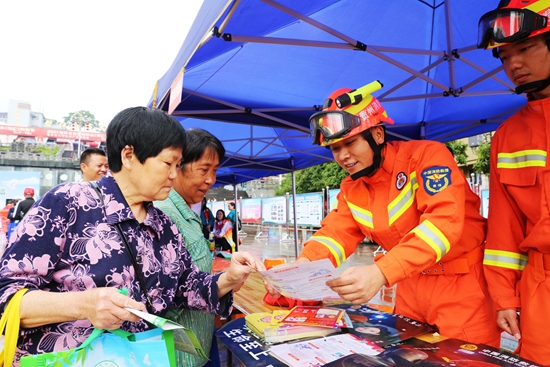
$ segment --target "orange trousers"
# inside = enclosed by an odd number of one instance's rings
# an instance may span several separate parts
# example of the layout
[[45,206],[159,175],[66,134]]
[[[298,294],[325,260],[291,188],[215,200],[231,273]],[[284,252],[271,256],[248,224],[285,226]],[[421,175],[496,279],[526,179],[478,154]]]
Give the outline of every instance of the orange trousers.
[[520,321],[520,327],[521,337],[518,350],[520,356],[542,365],[546,366],[550,366],[550,319],[548,316],[548,311],[550,307],[550,255],[534,251],[529,251],[529,261],[522,273],[520,284],[520,298],[521,302]]
[[400,314],[436,326],[441,335],[451,338],[455,338],[475,343],[483,343],[498,348],[500,344],[500,331],[496,324],[496,315],[492,301],[487,291],[487,286],[483,273],[482,262],[469,266],[469,273],[457,275],[426,275],[422,274],[400,281],[397,286],[395,313]]

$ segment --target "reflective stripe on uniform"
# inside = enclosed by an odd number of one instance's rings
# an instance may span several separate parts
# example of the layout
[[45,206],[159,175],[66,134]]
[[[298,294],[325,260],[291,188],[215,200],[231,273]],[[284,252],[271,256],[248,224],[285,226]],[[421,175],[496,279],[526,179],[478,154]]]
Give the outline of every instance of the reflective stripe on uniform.
[[530,167],[545,167],[546,163],[547,152],[543,150],[525,150],[511,153],[498,153],[497,160],[497,168],[507,168],[512,169]]
[[389,225],[391,226],[412,204],[414,200],[416,190],[418,189],[418,184],[416,176],[416,172],[411,172],[410,177],[410,181],[406,185],[401,192],[388,206],[388,211]]
[[432,223],[428,220],[426,220],[411,231],[414,233],[431,247],[436,253],[436,262],[440,261],[441,258],[449,251],[450,247],[450,242],[438,228]]
[[372,213],[369,211],[365,209],[359,207],[347,201],[348,207],[349,207],[353,217],[355,221],[367,227],[372,229],[373,227],[373,220]]
[[483,264],[493,266],[509,269],[522,271],[525,267],[528,261],[528,256],[526,255],[508,251],[502,251],[498,250],[486,249],[485,251]]
[[328,249],[335,259],[337,265],[335,266],[340,266],[342,262],[346,260],[346,254],[343,246],[333,239],[329,237],[323,236],[311,236],[308,240],[312,240],[320,243],[324,245]]

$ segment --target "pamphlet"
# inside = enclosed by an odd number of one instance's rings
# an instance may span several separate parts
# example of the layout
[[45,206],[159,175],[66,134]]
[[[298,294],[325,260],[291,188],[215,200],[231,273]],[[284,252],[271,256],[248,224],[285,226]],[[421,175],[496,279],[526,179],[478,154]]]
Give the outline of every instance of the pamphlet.
[[372,356],[361,354],[353,354],[338,359],[334,361],[324,365],[323,367],[401,367],[396,364],[383,360],[376,356]]
[[358,338],[351,334],[338,334],[320,338],[301,342],[280,344],[269,347],[269,353],[274,357],[290,366],[297,367],[301,367],[322,366],[347,355],[358,354],[375,355],[381,352],[383,349],[370,342]]
[[131,308],[125,308],[129,311],[150,323],[164,330],[173,330],[175,348],[181,351],[203,357],[204,358],[208,358],[201,346],[196,336],[192,331],[177,323],[170,320]]
[[[278,316],[279,320],[277,322],[274,315],[268,312],[262,313],[253,313],[245,316],[246,325],[249,330],[265,343],[278,343],[293,340],[309,338],[320,338],[341,331],[339,328],[330,328],[314,326],[298,325],[281,322],[282,317]],[[288,314],[289,310],[286,310],[284,315]]]
[[329,259],[323,259],[305,263],[293,263],[287,266],[273,268],[267,271],[261,271],[259,272],[267,283],[271,285],[275,290],[284,296],[300,300],[317,300],[315,301],[334,299],[340,299],[337,293],[331,290],[326,284],[327,281],[338,278],[340,275]]
[[335,328],[340,321],[345,311],[341,309],[315,306],[296,306],[281,320],[284,322],[299,325],[307,325],[332,328]]

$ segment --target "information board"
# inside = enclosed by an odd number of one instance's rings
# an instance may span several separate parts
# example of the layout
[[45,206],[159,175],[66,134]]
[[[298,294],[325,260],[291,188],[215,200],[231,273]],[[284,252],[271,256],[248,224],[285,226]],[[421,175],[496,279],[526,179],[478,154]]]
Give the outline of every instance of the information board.
[[340,191],[340,189],[331,189],[333,190],[329,190],[329,210],[331,211],[337,207],[337,196]]
[[[320,227],[322,219],[322,209],[323,205],[322,200],[322,193],[308,193],[304,194],[296,194],[296,213],[297,224],[300,226],[309,226]],[[289,210],[290,211],[289,220],[292,226],[294,222],[293,199],[294,198],[290,197]]]
[[270,198],[262,198],[262,223],[286,224],[287,212],[286,207],[286,197],[274,197]]
[[247,199],[243,199],[241,206],[242,211],[240,215],[241,215],[241,219],[243,223],[260,223],[262,219],[262,198],[249,198]]

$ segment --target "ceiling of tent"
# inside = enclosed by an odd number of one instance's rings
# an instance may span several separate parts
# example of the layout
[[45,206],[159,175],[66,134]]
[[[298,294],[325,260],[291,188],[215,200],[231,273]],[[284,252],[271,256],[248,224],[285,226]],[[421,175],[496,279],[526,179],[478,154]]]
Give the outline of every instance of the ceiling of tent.
[[[227,144],[234,142],[228,151],[230,171],[264,169],[266,159],[280,169],[292,159],[295,163],[291,168],[304,168],[330,159],[330,152],[321,148],[314,149],[309,138],[308,117],[315,112],[331,92],[342,87],[358,88],[374,80],[380,80],[385,87],[374,94],[397,124],[388,128],[390,138],[448,141],[494,130],[507,117],[525,103],[525,97],[513,94],[513,87],[502,70],[500,62],[492,57],[490,51],[476,50],[477,22],[482,14],[496,7],[496,1],[462,0],[240,0],[204,0],[203,5],[181,49],[171,67],[160,80],[149,104],[168,110],[171,98],[181,93],[181,102],[175,104],[174,116],[211,131]],[[183,68],[183,85],[171,87]],[[286,153],[273,153],[270,144],[287,149]]]

